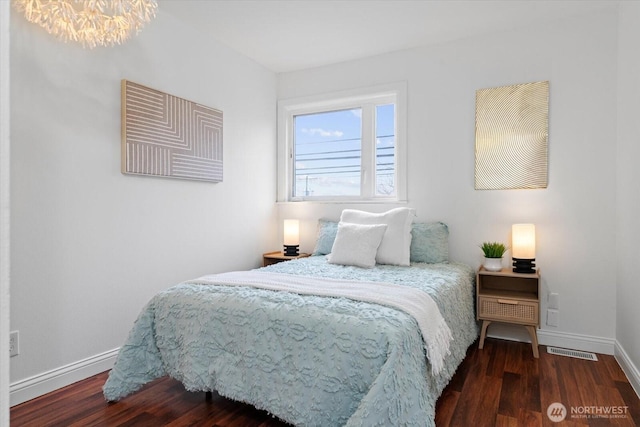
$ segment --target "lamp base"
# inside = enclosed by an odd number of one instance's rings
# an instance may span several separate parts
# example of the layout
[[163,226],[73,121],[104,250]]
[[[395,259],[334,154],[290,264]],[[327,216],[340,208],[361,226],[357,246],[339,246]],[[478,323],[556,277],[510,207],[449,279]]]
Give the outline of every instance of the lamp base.
[[531,274],[536,274],[535,265],[535,259],[512,258],[513,262],[513,273]]
[[284,249],[283,253],[285,257],[286,256],[294,257],[299,255],[299,245],[284,245]]

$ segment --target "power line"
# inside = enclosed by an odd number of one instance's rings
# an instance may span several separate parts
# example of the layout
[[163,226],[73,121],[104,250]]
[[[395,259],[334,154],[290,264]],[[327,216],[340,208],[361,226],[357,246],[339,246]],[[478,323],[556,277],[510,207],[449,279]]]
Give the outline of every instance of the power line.
[[[361,136],[360,136],[353,138],[336,139],[330,140],[314,141],[298,142],[296,139],[295,144],[296,146],[301,145],[322,144],[329,143],[342,142],[355,141],[359,141],[361,140]],[[382,135],[376,136],[377,139],[381,139],[395,137],[394,133],[387,135]]]

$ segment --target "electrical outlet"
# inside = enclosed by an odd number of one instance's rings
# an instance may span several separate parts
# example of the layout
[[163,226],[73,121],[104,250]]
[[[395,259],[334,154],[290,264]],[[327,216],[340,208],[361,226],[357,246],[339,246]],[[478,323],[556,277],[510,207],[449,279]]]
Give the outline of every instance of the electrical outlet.
[[548,308],[553,309],[559,309],[559,294],[557,293],[550,293],[548,296]]
[[547,325],[549,326],[558,327],[559,325],[559,311],[554,309],[548,309],[547,312]]
[[10,333],[10,340],[9,345],[10,357],[18,356],[19,352],[19,331],[13,331],[11,332]]

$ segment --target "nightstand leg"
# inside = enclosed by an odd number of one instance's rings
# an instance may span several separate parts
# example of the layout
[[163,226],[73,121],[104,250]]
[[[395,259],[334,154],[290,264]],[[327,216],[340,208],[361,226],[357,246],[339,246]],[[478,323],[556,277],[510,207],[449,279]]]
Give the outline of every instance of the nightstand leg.
[[531,338],[531,342],[534,358],[539,358],[538,342],[537,337],[536,328],[533,326],[525,326],[525,327],[528,331]]
[[481,330],[481,334],[479,342],[479,349],[483,349],[484,343],[484,341],[486,337],[486,332],[488,327],[491,322],[492,321],[487,320],[483,320],[483,322]]

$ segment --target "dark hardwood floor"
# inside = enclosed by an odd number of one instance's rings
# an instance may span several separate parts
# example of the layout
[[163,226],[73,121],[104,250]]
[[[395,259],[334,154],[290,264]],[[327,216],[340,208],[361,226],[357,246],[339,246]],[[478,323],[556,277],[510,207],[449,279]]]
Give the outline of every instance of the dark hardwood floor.
[[[487,339],[483,350],[478,350],[476,345],[471,346],[466,358],[438,401],[436,415],[437,426],[627,426],[640,426],[640,401],[612,355],[598,355],[599,360],[594,362],[547,354],[545,346],[540,346],[540,359],[534,359],[529,344]],[[283,426],[288,425],[248,405],[228,400],[214,393],[212,399],[207,401],[204,393],[192,393],[185,391],[181,384],[169,378],[160,379],[148,385],[142,390],[116,403],[109,404],[104,401],[101,388],[107,378],[107,372],[95,376],[20,405],[11,408],[10,422],[12,427],[25,426],[208,426]],[[554,402],[563,403],[568,413],[565,420],[554,424],[547,415],[547,408]],[[618,418],[612,418],[607,412],[616,411]],[[599,412],[590,416],[584,411]]]

